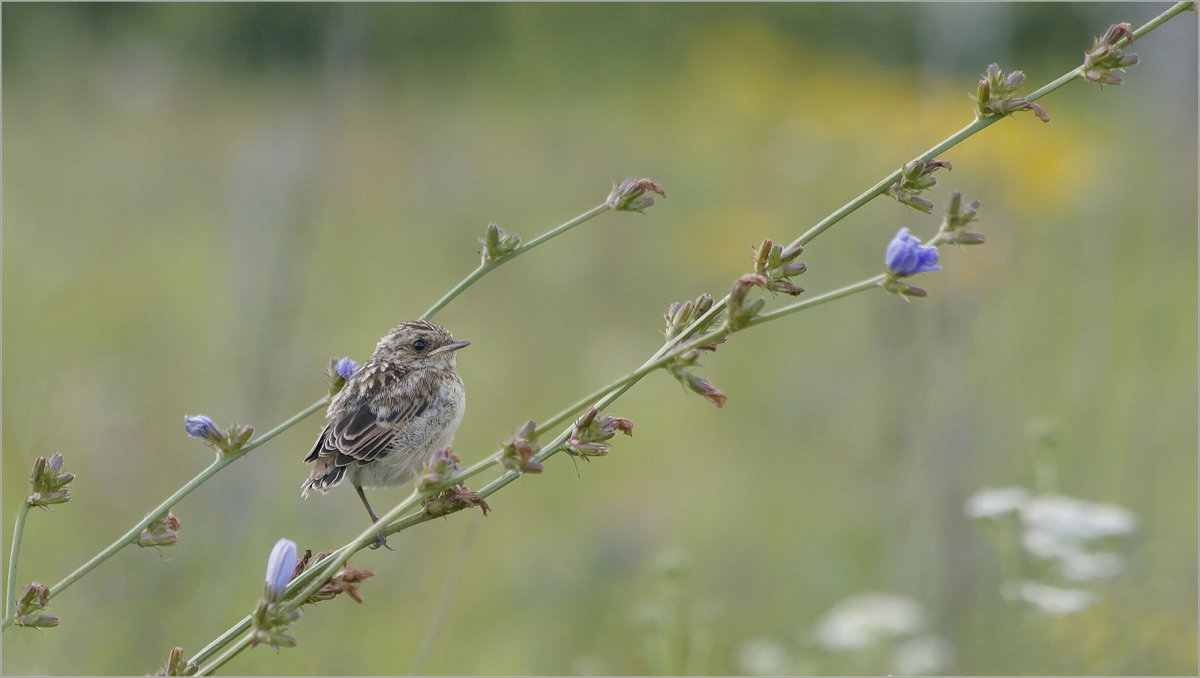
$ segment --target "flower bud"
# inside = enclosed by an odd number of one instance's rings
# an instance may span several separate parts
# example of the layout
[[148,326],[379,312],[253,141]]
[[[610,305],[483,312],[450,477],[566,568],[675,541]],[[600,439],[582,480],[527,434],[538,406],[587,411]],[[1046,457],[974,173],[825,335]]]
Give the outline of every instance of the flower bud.
[[48,602],[50,592],[48,587],[40,582],[34,581],[26,586],[16,601],[14,609],[14,621],[17,625],[34,628],[46,628],[58,626],[60,621],[57,615],[42,614],[42,610]]
[[64,503],[70,500],[70,492],[66,487],[75,477],[73,473],[61,471],[64,457],[59,453],[55,453],[48,459],[40,456],[35,460],[33,470],[30,477],[32,493],[27,497],[26,502],[31,506],[45,506]]
[[1021,71],[1014,71],[1006,76],[996,64],[990,64],[978,85],[976,95],[976,115],[977,119],[1009,114],[1023,110],[1033,111],[1037,117],[1045,122],[1049,122],[1049,117],[1044,108],[1015,94],[1025,77]]
[[442,488],[448,484],[452,484],[453,475],[460,467],[458,457],[454,454],[452,445],[434,451],[424,469],[424,473],[417,479],[418,489],[422,491]]
[[805,262],[797,262],[793,261],[786,264],[782,267],[782,272],[786,277],[790,277],[804,273],[807,269]]
[[267,601],[273,603],[281,600],[285,589],[292,577],[297,563],[297,545],[289,539],[279,539],[271,551],[266,569],[265,590]]
[[532,459],[540,451],[540,447],[530,439],[536,427],[534,420],[529,420],[514,436],[504,443],[500,457],[501,464],[507,469],[523,473],[541,473],[544,469],[542,464]]
[[709,381],[701,377],[692,375],[687,383],[690,389],[703,396],[719,408],[725,404],[727,397],[724,393]]
[[576,422],[574,434],[564,444],[565,451],[569,454],[586,458],[594,456],[602,456],[607,455],[611,447],[606,441],[612,438],[618,432],[632,436],[632,421],[628,419],[607,415],[596,421],[596,408],[592,407],[580,420]]
[[521,241],[520,236],[506,232],[495,224],[489,223],[484,238],[480,241],[483,245],[481,256],[481,263],[485,264],[498,260],[511,254],[519,245]]
[[199,438],[211,443],[219,443],[224,441],[224,434],[215,424],[211,418],[206,415],[185,415],[185,430],[188,436],[195,438]]
[[665,198],[665,192],[661,186],[649,179],[636,179],[629,177],[613,188],[606,200],[607,205],[613,210],[624,211],[635,211],[641,213],[654,204],[654,198],[647,193],[655,193]]
[[156,519],[149,524],[134,541],[136,545],[143,548],[175,545],[178,541],[181,523],[173,513],[169,511],[165,517]]
[[[760,273],[764,273],[769,265],[773,248],[773,242],[769,239],[764,239],[760,245],[754,258],[756,266],[756,272]],[[775,253],[776,261],[778,257],[778,249]]]
[[167,663],[156,675],[163,676],[189,676],[194,675],[198,672],[198,667],[194,662],[186,661],[183,656],[183,648],[176,646],[170,651]]
[[252,616],[251,646],[256,646],[261,643],[270,645],[277,650],[281,647],[295,647],[297,643],[295,638],[285,633],[290,623],[299,618],[300,614],[298,609],[286,613],[278,603],[265,600],[260,600]]
[[591,406],[587,412],[576,421],[574,425],[577,430],[583,430],[591,425],[598,413],[597,407]]
[[935,159],[924,161],[918,160],[908,164],[901,168],[901,178],[888,189],[890,194],[898,201],[924,213],[932,213],[935,205],[930,201],[920,196],[921,191],[934,187],[937,183],[937,179],[931,173],[943,168],[951,170],[952,166],[949,162]]
[[1129,23],[1111,25],[1102,37],[1094,39],[1092,49],[1086,52],[1081,74],[1085,79],[1101,84],[1122,85],[1125,79],[1113,72],[1139,63],[1141,59],[1135,54],[1124,54],[1124,47],[1118,48],[1117,44],[1123,40],[1127,41],[1125,47],[1131,46],[1135,38]]

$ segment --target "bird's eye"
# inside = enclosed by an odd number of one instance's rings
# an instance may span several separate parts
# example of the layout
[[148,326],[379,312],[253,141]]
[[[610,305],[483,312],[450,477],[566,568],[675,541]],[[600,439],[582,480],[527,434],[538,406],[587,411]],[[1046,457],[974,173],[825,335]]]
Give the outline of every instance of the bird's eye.
[[418,352],[424,351],[426,347],[426,342],[422,339],[417,339],[412,345],[413,349]]

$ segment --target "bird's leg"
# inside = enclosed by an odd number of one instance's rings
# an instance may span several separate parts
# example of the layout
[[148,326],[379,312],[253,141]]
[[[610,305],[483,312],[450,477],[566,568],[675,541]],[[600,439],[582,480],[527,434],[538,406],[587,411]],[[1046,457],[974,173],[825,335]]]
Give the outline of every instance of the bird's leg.
[[[368,501],[363,489],[360,485],[355,485],[356,490],[366,509],[373,524],[378,522],[378,518]],[[386,546],[389,550],[393,550],[387,543],[385,536],[382,530],[378,534],[375,541],[369,548],[376,549]]]

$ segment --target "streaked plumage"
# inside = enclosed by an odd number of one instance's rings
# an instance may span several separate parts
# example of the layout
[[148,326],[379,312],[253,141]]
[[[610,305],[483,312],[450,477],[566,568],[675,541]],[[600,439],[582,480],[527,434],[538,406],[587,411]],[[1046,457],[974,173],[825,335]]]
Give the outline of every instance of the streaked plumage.
[[456,371],[456,351],[469,343],[455,340],[446,329],[425,321],[409,321],[396,326],[380,340],[373,355],[348,380],[331,402],[327,412],[328,423],[304,461],[316,463],[303,485],[302,497],[315,490],[324,493],[346,480],[356,487],[373,521],[377,519],[361,488],[395,485],[409,481],[424,464],[433,451],[450,444],[465,411],[465,391]]

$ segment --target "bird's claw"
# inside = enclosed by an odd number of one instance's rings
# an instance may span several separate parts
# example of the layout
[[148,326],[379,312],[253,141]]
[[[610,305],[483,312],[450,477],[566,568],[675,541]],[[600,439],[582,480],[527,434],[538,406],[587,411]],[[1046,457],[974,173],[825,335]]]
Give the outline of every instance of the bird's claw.
[[383,531],[379,531],[375,540],[369,547],[373,550],[384,547],[391,551],[395,551],[387,543],[387,541]]

